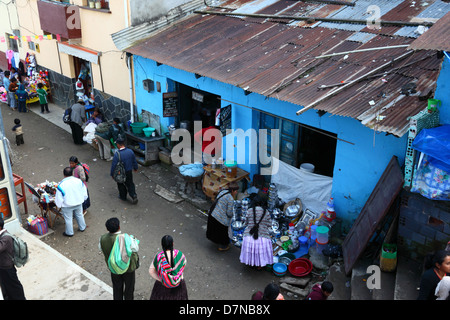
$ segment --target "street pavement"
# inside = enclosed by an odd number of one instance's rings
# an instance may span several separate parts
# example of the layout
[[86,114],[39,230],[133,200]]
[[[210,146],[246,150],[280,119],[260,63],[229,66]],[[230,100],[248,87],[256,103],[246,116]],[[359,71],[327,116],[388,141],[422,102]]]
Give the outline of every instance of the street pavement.
[[[46,236],[38,238],[24,230],[22,235],[30,245],[30,262],[18,270],[18,275],[24,286],[26,297],[31,300],[49,299],[54,300],[108,300],[112,298],[110,274],[98,246],[99,237],[107,232],[104,224],[107,219],[114,216],[120,218],[122,231],[136,236],[140,241],[140,267],[136,272],[135,300],[145,300],[149,298],[154,282],[148,272],[153,256],[161,249],[160,240],[166,234],[173,235],[175,246],[187,256],[185,275],[190,300],[249,300],[255,291],[262,290],[270,282],[279,282],[278,278],[268,271],[258,271],[239,263],[240,250],[234,246],[228,252],[219,252],[214,244],[205,239],[206,217],[204,212],[210,203],[199,197],[187,196],[179,192],[183,179],[172,169],[158,163],[148,167],[140,166],[134,176],[139,202],[135,205],[118,199],[117,186],[109,175],[110,162],[99,160],[98,151],[88,145],[80,146],[73,144],[69,126],[62,122],[63,109],[50,103],[50,114],[41,114],[39,105],[30,105],[32,112],[21,114],[0,103],[6,136],[11,143],[13,164],[12,170],[34,186],[47,180],[58,182],[62,179],[63,168],[69,164],[69,158],[73,155],[90,165],[91,170],[88,188],[92,204],[85,217],[88,228],[82,233],[77,231],[77,225],[74,221],[75,236],[68,238],[63,236],[64,222],[59,219]],[[15,140],[11,130],[16,116],[22,120],[25,144],[20,146],[13,145]],[[38,207],[27,193],[28,214],[39,214]],[[161,190],[182,198],[181,202],[162,197]],[[19,205],[23,222],[28,215],[23,212],[23,205]]]

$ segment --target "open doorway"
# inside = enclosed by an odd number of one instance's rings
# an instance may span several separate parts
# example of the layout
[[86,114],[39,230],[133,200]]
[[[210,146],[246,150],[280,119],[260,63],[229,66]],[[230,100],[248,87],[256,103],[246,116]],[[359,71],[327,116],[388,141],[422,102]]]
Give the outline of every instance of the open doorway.
[[179,82],[177,88],[179,99],[178,123],[187,125],[190,131],[192,130],[194,121],[202,121],[202,128],[206,128],[214,125],[215,123],[217,109],[220,109],[220,97],[205,91],[193,88],[180,83]]
[[[83,86],[84,91],[84,95],[89,99],[92,92],[92,88],[91,65],[89,61],[73,56],[74,70],[75,70],[76,80],[81,82]],[[81,88],[77,87],[76,88],[77,92],[79,92]]]

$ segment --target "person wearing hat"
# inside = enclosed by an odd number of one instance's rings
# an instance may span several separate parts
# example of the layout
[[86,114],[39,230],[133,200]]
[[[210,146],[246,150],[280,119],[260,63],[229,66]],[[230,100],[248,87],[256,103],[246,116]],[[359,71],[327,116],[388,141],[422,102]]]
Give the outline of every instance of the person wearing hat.
[[78,99],[77,103],[76,103],[72,106],[71,117],[70,128],[71,126],[72,135],[74,143],[78,145],[86,144],[86,143],[83,139],[83,131],[82,126],[86,120],[85,104],[83,100],[82,99]]
[[138,201],[135,189],[135,185],[133,181],[133,177],[132,170],[137,171],[138,167],[135,155],[133,151],[125,147],[125,141],[120,137],[115,141],[118,148],[114,155],[111,166],[110,175],[114,178],[113,176],[115,168],[119,161],[119,153],[120,155],[120,159],[123,163],[125,168],[126,178],[125,183],[117,183],[118,188],[119,192],[119,198],[124,201],[128,200],[127,199],[127,194],[129,194],[132,199],[132,203],[136,204]]

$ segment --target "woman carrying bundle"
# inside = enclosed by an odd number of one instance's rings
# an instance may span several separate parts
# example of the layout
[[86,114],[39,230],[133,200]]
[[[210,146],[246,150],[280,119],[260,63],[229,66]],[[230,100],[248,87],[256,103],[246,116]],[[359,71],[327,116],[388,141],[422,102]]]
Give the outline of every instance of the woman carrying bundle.
[[240,261],[244,264],[260,268],[273,263],[273,253],[271,237],[270,238],[269,229],[271,226],[271,219],[266,207],[265,202],[261,197],[257,196],[253,201],[253,202],[247,213],[247,226],[243,235],[243,240],[241,248]]
[[186,258],[182,252],[173,248],[173,239],[170,235],[166,235],[161,239],[162,249],[155,257],[150,267],[149,272],[152,277],[156,280],[151,294],[150,300],[187,300],[188,296],[187,289],[183,274],[186,264]]

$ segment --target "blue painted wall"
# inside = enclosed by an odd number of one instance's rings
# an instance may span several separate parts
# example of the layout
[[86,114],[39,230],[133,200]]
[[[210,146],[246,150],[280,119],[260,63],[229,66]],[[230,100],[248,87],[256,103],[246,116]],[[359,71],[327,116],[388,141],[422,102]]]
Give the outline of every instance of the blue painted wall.
[[440,109],[440,124],[450,124],[450,59],[444,56],[444,61],[442,65],[441,71],[437,81],[437,85],[435,94],[434,98],[442,101],[442,105]]
[[[274,115],[337,134],[338,138],[352,143],[352,144],[339,140],[337,141],[332,193],[335,200],[335,206],[338,216],[349,224],[357,217],[390,160],[394,155],[398,157],[400,167],[404,164],[407,140],[406,136],[399,138],[383,133],[376,133],[372,130],[362,125],[358,121],[348,117],[332,116],[327,113],[320,118],[315,110],[310,110],[299,116],[294,113],[302,107],[296,105],[253,93],[246,96],[242,89],[208,78],[203,77],[196,79],[194,75],[187,72],[164,65],[157,66],[155,61],[150,60],[134,55],[134,69],[136,101],[138,113],[144,110],[160,115],[163,132],[174,119],[162,117],[162,93],[172,91],[166,89],[166,83],[170,87],[173,81],[179,82],[194,88],[212,93],[232,102],[232,129],[242,128],[244,131],[252,127],[258,129],[260,113],[245,106],[268,112]],[[149,93],[143,89],[142,80],[148,78],[160,82],[162,88],[161,93],[155,92]],[[242,169],[249,171],[252,175],[258,173],[258,166],[250,164],[249,152],[245,153],[246,164],[240,165]],[[222,100],[221,106],[228,106],[230,102]],[[247,145],[257,143],[257,141],[247,141]],[[224,155],[227,150],[224,145]]]

